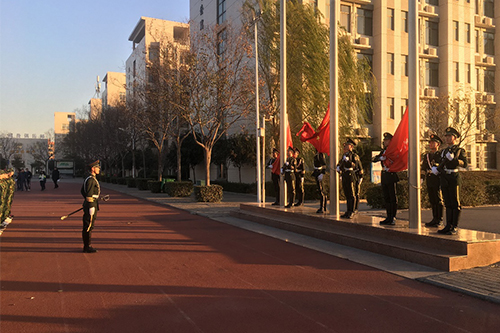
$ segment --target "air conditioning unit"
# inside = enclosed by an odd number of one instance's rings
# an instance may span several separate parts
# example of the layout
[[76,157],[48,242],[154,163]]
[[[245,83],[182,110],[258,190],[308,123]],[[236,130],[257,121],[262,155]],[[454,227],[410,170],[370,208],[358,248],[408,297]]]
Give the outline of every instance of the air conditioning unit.
[[486,94],[484,95],[483,96],[483,101],[486,103],[494,103],[494,95],[492,94]]
[[481,55],[475,55],[475,61],[476,63],[480,63],[482,62],[482,58]]
[[479,25],[482,24],[482,20],[480,16],[476,15],[475,18],[475,25]]
[[429,47],[428,50],[428,54],[431,56],[437,56],[437,48],[435,48]]
[[494,63],[494,57],[490,56],[486,56],[484,59],[484,62],[490,65],[493,65]]
[[424,11],[424,5],[420,3],[418,5],[418,10],[420,11]]
[[430,88],[426,88],[425,91],[425,96],[428,97],[435,97],[436,93],[435,95],[435,89]]
[[359,45],[369,46],[369,38],[365,37],[359,37],[358,42]]
[[488,17],[484,17],[484,19],[483,20],[485,25],[491,26],[493,25],[493,21],[492,18]]
[[420,96],[425,96],[425,90],[426,89],[422,88],[420,90]]
[[431,14],[435,14],[436,11],[434,6],[430,5],[426,5],[424,9],[425,9],[426,12]]

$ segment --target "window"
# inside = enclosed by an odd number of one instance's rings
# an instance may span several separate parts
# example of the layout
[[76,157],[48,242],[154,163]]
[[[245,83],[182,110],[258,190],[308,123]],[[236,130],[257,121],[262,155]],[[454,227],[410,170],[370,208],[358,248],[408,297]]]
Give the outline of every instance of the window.
[[426,34],[425,33],[426,40],[426,44],[434,46],[439,46],[439,44],[438,23],[433,21],[427,21],[425,22]]
[[466,73],[467,83],[471,84],[471,64],[466,64]]
[[478,15],[479,15],[479,0],[475,0],[475,14]]
[[432,5],[438,6],[439,4],[439,0],[425,0],[425,3]]
[[496,143],[487,143],[486,145],[485,164],[486,168],[491,169],[495,169],[497,168],[496,157]]
[[484,0],[483,3],[483,15],[492,18],[494,18],[494,0]]
[[402,55],[401,58],[401,70],[404,76],[408,76],[408,55]]
[[136,60],[134,60],[133,63],[133,76],[135,79],[136,75]]
[[201,4],[200,9],[200,15],[203,15],[204,13],[204,8],[203,4]]
[[394,53],[387,53],[388,61],[388,74],[394,75]]
[[217,24],[221,24],[225,22],[226,20],[226,0],[217,0]]
[[485,125],[484,128],[489,131],[492,132],[494,132],[497,127],[495,125],[495,107],[493,106],[491,107],[489,107],[484,110],[485,114],[484,115],[485,119],[484,124]]
[[346,5],[341,5],[340,10],[341,11],[340,24],[347,32],[351,32],[351,7]]
[[459,41],[459,22],[457,21],[453,21],[454,37],[455,41]]
[[495,70],[485,69],[484,72],[484,91],[490,93],[495,93]]
[[372,71],[373,65],[373,56],[370,54],[358,53],[357,55],[357,59],[360,61],[366,61],[370,69],[370,71]]
[[390,119],[395,119],[394,108],[394,98],[388,98],[387,100],[389,111],[389,115]]
[[218,40],[217,53],[219,57],[219,62],[223,62],[225,58],[225,53],[227,37],[227,32],[225,29],[218,33]]
[[406,11],[402,11],[402,29],[404,32],[408,32],[408,12]]
[[428,86],[438,87],[439,85],[439,67],[438,63],[430,62],[426,62],[426,70],[425,74],[426,84]]
[[372,36],[373,17],[373,13],[371,10],[367,10],[362,8],[358,8],[357,11],[357,32],[362,35]]
[[455,82],[460,82],[459,68],[459,64],[458,62],[454,62],[455,72]]
[[490,55],[495,55],[495,49],[494,42],[495,36],[493,33],[485,32],[483,34],[484,49],[484,53]]
[[469,43],[471,42],[471,25],[469,23],[465,23],[466,42]]
[[159,47],[159,42],[152,42],[149,47],[149,60],[153,62],[158,60],[160,55],[159,52],[160,52]]
[[475,52],[478,53],[479,53],[479,42],[480,44],[479,37],[479,30],[475,30]]
[[480,77],[480,72],[479,68],[476,68],[476,89],[477,91],[481,91],[480,80],[481,82]]
[[390,8],[388,8],[388,29],[394,31],[394,9]]

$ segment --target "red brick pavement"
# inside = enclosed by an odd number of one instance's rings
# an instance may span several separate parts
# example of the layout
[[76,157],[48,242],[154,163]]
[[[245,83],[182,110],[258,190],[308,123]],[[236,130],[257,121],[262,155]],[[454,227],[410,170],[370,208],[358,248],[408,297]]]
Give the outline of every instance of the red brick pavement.
[[500,325],[500,306],[451,291],[403,278],[381,271],[217,222],[173,208],[157,205],[110,190],[111,201],[101,204],[92,244],[100,251],[95,254],[82,254],[81,231],[81,213],[61,222],[60,217],[78,208],[81,202],[78,184],[63,184],[56,191],[49,185],[47,191],[18,192],[15,196],[13,211],[15,219],[0,238],[1,267],[1,332],[230,332],[497,332]]

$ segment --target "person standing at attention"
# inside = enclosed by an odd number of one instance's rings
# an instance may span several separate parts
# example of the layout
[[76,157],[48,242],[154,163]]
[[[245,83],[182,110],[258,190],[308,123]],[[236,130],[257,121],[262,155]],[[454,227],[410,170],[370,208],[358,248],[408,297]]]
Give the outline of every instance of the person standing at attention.
[[91,237],[96,218],[97,211],[99,210],[99,206],[98,202],[100,193],[100,186],[96,177],[100,172],[100,167],[99,160],[89,163],[90,171],[90,176],[87,177],[84,182],[81,189],[81,193],[84,198],[83,207],[83,222],[82,237],[84,246],[82,251],[85,253],[94,253],[98,251],[91,246]]
[[304,159],[300,157],[299,158],[300,152],[299,148],[295,147],[297,148],[294,148],[294,157],[296,161],[295,178],[295,186],[297,201],[294,205],[295,206],[300,206],[303,204],[304,200],[304,180],[305,172]]
[[422,158],[421,170],[424,174],[429,201],[431,205],[433,219],[429,222],[425,223],[425,227],[438,227],[441,225],[443,216],[443,203],[440,184],[440,177],[432,172],[432,168],[438,166],[441,160],[441,151],[439,151],[440,146],[443,142],[439,136],[433,134],[430,136],[429,147],[430,151],[424,154]]

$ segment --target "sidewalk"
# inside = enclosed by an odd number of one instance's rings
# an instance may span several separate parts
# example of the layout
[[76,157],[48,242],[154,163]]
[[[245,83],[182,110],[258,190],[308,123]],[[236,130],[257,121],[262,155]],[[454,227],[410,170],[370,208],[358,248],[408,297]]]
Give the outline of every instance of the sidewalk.
[[[169,197],[163,193],[152,193],[121,185],[106,183],[101,183],[104,193],[106,188],[163,205],[167,205],[187,211],[191,213],[266,235],[309,248],[336,256],[412,279],[449,289],[500,304],[500,263],[485,267],[481,267],[455,272],[445,273],[423,266],[388,257],[319,240],[264,226],[258,226],[254,223],[242,220],[229,216],[230,212],[238,209],[241,203],[256,202],[256,195],[224,192],[223,202],[217,203],[203,203],[195,201],[194,196],[186,198]],[[464,228],[471,225],[477,226],[477,221],[483,221],[485,224],[482,231],[495,232],[500,233],[500,223],[494,221],[484,221],[484,216],[488,218],[500,212],[500,206],[490,206],[485,208],[470,208],[471,212],[463,214],[461,224]],[[384,216],[384,211],[372,209],[363,201],[360,205],[360,214],[364,214],[376,216]],[[430,210],[423,210],[422,215],[422,220],[431,219]],[[306,207],[316,208],[318,202],[305,202]],[[408,210],[403,210],[399,214],[403,220],[408,214]],[[345,209],[345,203],[340,203],[340,210]]]

